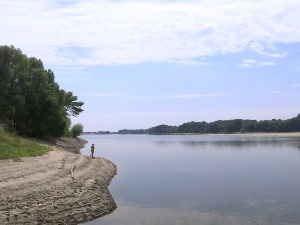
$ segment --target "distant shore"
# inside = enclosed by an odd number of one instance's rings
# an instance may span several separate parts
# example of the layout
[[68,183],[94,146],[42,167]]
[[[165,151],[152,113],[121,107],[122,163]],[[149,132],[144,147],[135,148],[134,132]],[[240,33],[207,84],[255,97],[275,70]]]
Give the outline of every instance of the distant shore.
[[173,134],[169,134],[172,135],[239,135],[256,136],[300,136],[300,132],[273,132],[267,133],[269,132],[251,132],[247,133],[214,133],[201,133],[203,134],[195,133],[187,133]]
[[51,146],[52,150],[47,154],[43,156],[22,158],[22,162],[17,162],[10,160],[0,161],[0,224],[20,225],[27,224],[61,224],[68,225],[82,223],[102,216],[110,213],[117,208],[112,196],[109,193],[108,187],[112,179],[116,174],[117,170],[116,166],[111,162],[102,158],[90,159],[89,157],[74,153],[84,146],[86,142],[81,139],[62,138],[53,142],[48,142],[40,141],[44,144]]
[[258,136],[300,136],[300,132],[249,132],[243,133],[239,132],[233,133],[176,133],[158,134],[125,134],[111,133],[107,134],[92,132],[86,132],[82,134],[85,135],[126,135],[239,135]]

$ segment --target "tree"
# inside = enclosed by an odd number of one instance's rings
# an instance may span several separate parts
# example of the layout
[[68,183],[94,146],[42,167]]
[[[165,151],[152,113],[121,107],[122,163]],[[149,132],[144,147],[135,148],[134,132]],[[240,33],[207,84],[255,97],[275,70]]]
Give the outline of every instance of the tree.
[[178,128],[175,126],[170,126],[166,125],[162,124],[164,125],[158,125],[160,126],[153,127],[148,130],[149,134],[166,134],[177,133]]
[[12,46],[11,47],[5,46],[0,46],[0,121],[3,123],[11,123],[12,126],[16,127],[18,118],[23,116],[22,114],[25,100],[24,99],[22,86],[23,86],[27,75],[29,63],[25,55],[23,55],[20,49],[17,49]]
[[68,115],[77,116],[84,110],[81,108],[84,103],[79,101],[78,102],[77,96],[74,96],[72,92],[65,92],[63,89],[62,91],[61,89],[60,94],[61,105],[64,111],[68,113]]
[[203,133],[205,128],[207,124],[207,123],[203,121],[204,122],[198,122],[190,121],[192,122],[185,123],[179,126],[178,128],[178,132],[181,133]]
[[0,46],[0,124],[6,124],[6,126],[13,127],[17,132],[26,134],[30,136],[41,137],[59,137],[63,135],[70,126],[70,121],[69,116],[77,116],[83,111],[82,107],[84,103],[79,101],[77,97],[71,93],[59,88],[59,86],[55,81],[54,73],[50,70],[45,70],[42,61],[33,57],[29,58],[18,49],[11,46]]
[[79,123],[74,125],[73,125],[71,129],[71,133],[72,137],[78,137],[83,131],[83,125]]
[[219,133],[220,131],[218,124],[218,121],[214,122],[208,123],[204,130],[204,133]]

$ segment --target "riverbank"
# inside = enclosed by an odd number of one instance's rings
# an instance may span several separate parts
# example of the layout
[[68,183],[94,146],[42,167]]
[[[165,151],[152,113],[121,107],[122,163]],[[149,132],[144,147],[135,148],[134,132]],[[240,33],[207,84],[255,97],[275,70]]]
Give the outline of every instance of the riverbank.
[[117,169],[113,163],[103,158],[90,159],[89,157],[74,153],[78,151],[85,144],[85,140],[79,139],[64,138],[50,142],[40,141],[40,143],[50,145],[53,150],[42,156],[22,158],[20,162],[9,160],[0,161],[0,224],[20,225],[23,224],[77,224],[97,218],[110,213],[116,209],[116,205],[108,189],[111,180],[116,175]]

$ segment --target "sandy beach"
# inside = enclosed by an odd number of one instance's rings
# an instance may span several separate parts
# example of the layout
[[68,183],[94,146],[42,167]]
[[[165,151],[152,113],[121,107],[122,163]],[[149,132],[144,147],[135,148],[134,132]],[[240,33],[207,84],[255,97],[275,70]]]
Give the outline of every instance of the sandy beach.
[[103,158],[90,159],[89,157],[74,153],[69,150],[76,151],[85,143],[81,140],[67,139],[62,139],[52,143],[43,143],[50,145],[52,149],[49,153],[43,156],[23,158],[19,163],[11,160],[0,161],[0,224],[20,225],[21,224],[76,224],[94,219],[110,213],[116,209],[116,205],[108,189],[111,180],[116,175],[117,169],[113,163]]

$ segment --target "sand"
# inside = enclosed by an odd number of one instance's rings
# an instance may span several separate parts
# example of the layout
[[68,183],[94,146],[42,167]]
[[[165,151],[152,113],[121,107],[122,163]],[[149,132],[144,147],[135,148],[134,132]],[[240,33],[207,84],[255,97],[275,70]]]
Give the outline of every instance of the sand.
[[[21,224],[76,224],[94,219],[110,213],[116,209],[116,205],[108,189],[110,182],[115,175],[117,170],[115,165],[111,162],[102,158],[90,159],[89,157],[67,151],[71,149],[78,152],[78,146],[83,144],[81,140],[64,139],[51,144],[52,151],[43,156],[22,158],[21,162],[17,162],[10,160],[0,161],[0,225],[8,224],[12,225]],[[73,166],[76,166],[72,173]]]

